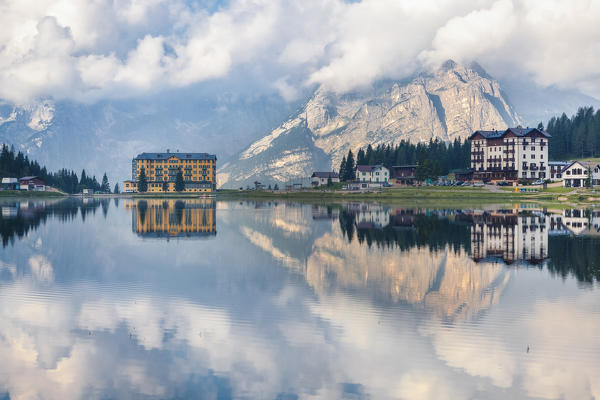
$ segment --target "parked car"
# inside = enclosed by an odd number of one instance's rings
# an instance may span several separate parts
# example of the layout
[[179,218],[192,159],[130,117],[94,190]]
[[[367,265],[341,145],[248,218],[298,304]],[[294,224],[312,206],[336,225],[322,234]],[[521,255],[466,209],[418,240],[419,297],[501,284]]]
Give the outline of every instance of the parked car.
[[509,182],[503,181],[499,181],[495,184],[498,186],[511,186],[513,185]]
[[484,183],[482,182],[474,182],[472,185],[472,187],[484,187]]
[[546,182],[545,181],[544,179],[539,179],[535,181],[531,184],[534,185],[542,185]]

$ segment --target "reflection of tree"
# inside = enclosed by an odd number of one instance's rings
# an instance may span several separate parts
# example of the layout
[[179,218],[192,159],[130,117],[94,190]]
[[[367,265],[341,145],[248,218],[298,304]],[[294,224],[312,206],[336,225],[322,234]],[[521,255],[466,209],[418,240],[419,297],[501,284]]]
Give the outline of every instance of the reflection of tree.
[[68,198],[70,199],[61,200],[54,202],[34,202],[36,201],[3,203],[2,208],[9,212],[12,210],[15,215],[11,215],[5,216],[0,213],[0,237],[3,247],[14,242],[15,238],[21,238],[27,235],[29,231],[46,222],[49,217],[55,218],[62,222],[66,222],[72,220],[80,210],[83,220],[88,210],[95,210],[100,206],[100,202],[96,201],[89,201],[85,203],[80,199]]
[[470,234],[468,225],[455,223],[447,219],[432,215],[417,214],[411,217],[411,222],[407,227],[407,224],[396,224],[392,216],[389,224],[382,228],[368,227],[369,228],[355,227],[356,215],[352,212],[344,210],[339,215],[340,226],[343,234],[350,242],[354,235],[355,228],[359,243],[366,243],[369,247],[375,244],[379,247],[386,247],[397,246],[402,249],[407,249],[426,246],[434,250],[442,249],[449,245],[456,251],[461,248],[470,250]]
[[592,283],[595,281],[600,283],[600,239],[591,237],[570,237],[550,236],[548,243],[548,251],[550,260],[546,266],[549,270],[563,277],[567,277],[570,273],[580,281]]
[[181,225],[182,223],[183,217],[183,213],[185,208],[185,204],[183,201],[179,200],[175,202],[175,220],[177,225]]
[[140,218],[141,225],[145,224],[147,210],[148,208],[148,204],[146,200],[140,200],[137,204],[138,213]]

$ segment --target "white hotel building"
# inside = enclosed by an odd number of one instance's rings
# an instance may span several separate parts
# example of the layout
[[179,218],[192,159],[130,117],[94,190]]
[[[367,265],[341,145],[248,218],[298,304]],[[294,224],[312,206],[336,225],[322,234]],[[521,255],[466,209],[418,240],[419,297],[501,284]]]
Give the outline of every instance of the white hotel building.
[[551,136],[547,132],[534,128],[510,128],[504,131],[476,131],[470,136],[471,146],[471,166],[473,173],[473,179],[480,180],[509,180],[528,179],[533,180],[547,177],[548,167],[548,141]]

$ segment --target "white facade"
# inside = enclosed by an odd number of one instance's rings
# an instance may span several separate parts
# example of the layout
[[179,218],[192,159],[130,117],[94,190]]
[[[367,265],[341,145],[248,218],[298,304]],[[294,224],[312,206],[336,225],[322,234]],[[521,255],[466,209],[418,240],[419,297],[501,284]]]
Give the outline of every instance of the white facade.
[[581,163],[583,162],[575,161],[565,168],[562,173],[563,183],[563,187],[583,187],[588,186],[588,180],[590,177],[588,169],[588,165]]
[[356,173],[356,179],[361,182],[368,182],[385,183],[389,181],[390,173],[388,169],[382,165],[366,166],[357,166]]
[[471,143],[471,167],[473,171],[474,179],[489,180],[545,179],[548,175],[548,142],[550,135],[543,131],[536,129],[510,128],[503,132],[491,131],[477,131],[470,137]]
[[339,177],[337,173],[331,172],[315,172],[311,177],[311,182],[312,186],[319,186],[326,185],[328,184],[328,180],[331,179],[331,182],[334,183],[339,182]]

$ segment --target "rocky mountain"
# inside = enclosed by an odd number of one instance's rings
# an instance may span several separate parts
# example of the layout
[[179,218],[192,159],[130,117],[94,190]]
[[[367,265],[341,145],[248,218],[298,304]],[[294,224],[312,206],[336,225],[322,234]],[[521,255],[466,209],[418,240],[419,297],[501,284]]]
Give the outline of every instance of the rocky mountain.
[[367,90],[339,94],[320,87],[299,111],[266,136],[254,142],[231,161],[221,167],[218,174],[218,183],[223,187],[235,187],[248,184],[256,180],[267,182],[285,182],[310,176],[312,170],[336,170],[343,156],[351,149],[372,145],[396,143],[403,139],[415,142],[438,138],[445,141],[464,139],[477,129],[503,129],[523,123],[509,103],[498,82],[492,78],[477,64],[465,67],[448,60],[439,70],[432,74],[420,74],[407,81],[382,81]]
[[63,168],[74,169],[79,174],[82,168],[100,178],[102,173],[106,171],[112,184],[130,177],[131,158],[140,152],[185,149],[215,153],[221,159],[235,154],[256,137],[286,117],[298,104],[287,103],[274,96],[253,96],[229,95],[221,93],[216,96],[201,93],[178,95],[163,94],[150,99],[107,101],[90,104],[67,101],[42,100],[23,105],[0,103],[0,142],[13,145],[52,170]]

